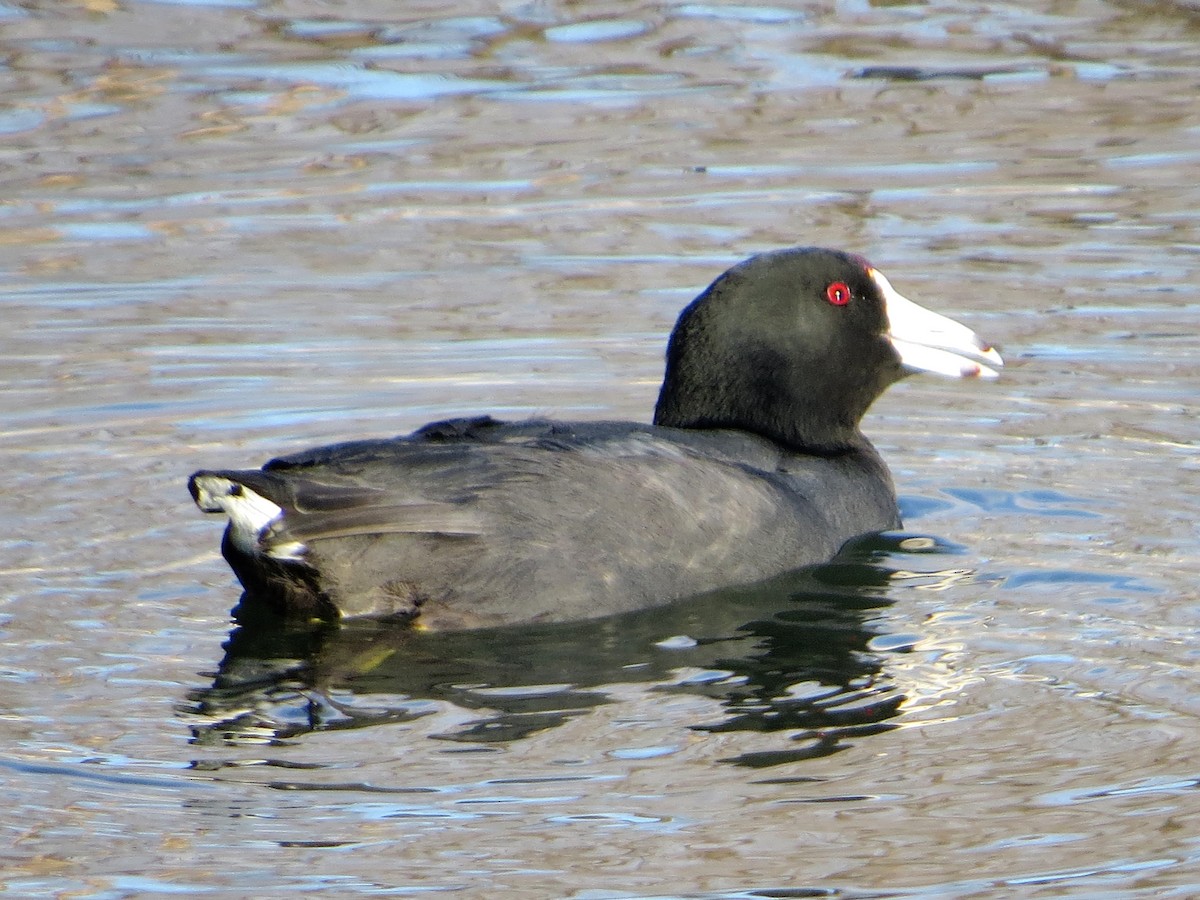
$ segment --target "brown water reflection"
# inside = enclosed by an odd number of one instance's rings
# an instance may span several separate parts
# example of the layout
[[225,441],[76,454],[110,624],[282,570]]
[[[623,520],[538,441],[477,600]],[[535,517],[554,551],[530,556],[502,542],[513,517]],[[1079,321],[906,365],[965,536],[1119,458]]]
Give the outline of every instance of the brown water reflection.
[[[582,897],[736,895],[782,888],[877,896],[1190,896],[1197,887],[1196,426],[1200,46],[1195,11],[1183,3],[594,4],[186,3],[90,0],[0,5],[4,101],[0,109],[1,438],[4,532],[0,539],[0,773],[7,794],[0,885],[12,896],[416,892]],[[334,640],[350,657],[232,651],[225,667],[263,665],[261,690],[212,692],[237,591],[216,553],[216,529],[193,512],[181,479],[199,465],[253,465],[275,452],[356,436],[400,433],[450,413],[647,418],[661,371],[662,340],[679,307],[731,261],[761,249],[811,241],[867,253],[904,292],[1000,341],[1010,366],[988,388],[914,379],[885,396],[868,423],[903,493],[909,529],[960,547],[914,558],[893,552],[875,607],[848,611],[839,668],[812,669],[823,620],[787,621],[790,599],[702,633],[732,636],[730,650],[659,647],[632,627],[608,654],[594,633],[580,661],[549,639],[560,668],[525,680],[481,663],[475,684],[461,682],[466,648],[442,682],[428,655],[410,669],[394,646],[384,661]],[[902,701],[860,735],[817,722],[841,752],[804,754],[810,723],[758,728],[786,698],[849,698],[860,675]],[[760,691],[740,699],[708,677],[761,657]],[[523,715],[566,709],[549,727],[516,732]],[[787,635],[736,631],[746,621],[789,623]],[[377,713],[386,721],[346,729],[345,718]],[[483,740],[495,721],[510,740]]]
[[260,604],[242,604],[213,685],[193,692],[186,710],[204,721],[194,729],[198,742],[282,741],[315,730],[377,725],[435,713],[437,700],[491,713],[438,736],[463,742],[505,742],[558,726],[608,700],[604,689],[615,684],[638,684],[648,691],[695,694],[718,701],[719,716],[687,727],[718,731],[786,732],[792,745],[731,760],[758,767],[837,753],[845,738],[883,730],[904,699],[883,673],[883,652],[908,651],[916,636],[876,634],[873,619],[887,600],[889,581],[900,578],[934,582],[945,573],[896,569],[887,554],[915,544],[922,548],[902,562],[920,565],[920,554],[951,551],[921,537],[867,538],[846,549],[836,563],[792,573],[753,587],[724,590],[663,609],[565,625],[529,625],[464,632],[416,632],[385,621],[350,621],[341,626],[288,623],[263,612]]

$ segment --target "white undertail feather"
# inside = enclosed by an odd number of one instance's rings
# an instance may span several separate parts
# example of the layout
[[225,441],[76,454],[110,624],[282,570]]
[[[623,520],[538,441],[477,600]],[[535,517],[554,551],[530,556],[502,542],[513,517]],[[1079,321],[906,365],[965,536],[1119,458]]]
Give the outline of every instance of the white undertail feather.
[[285,543],[273,544],[264,541],[267,531],[284,519],[284,509],[242,484],[217,475],[203,475],[196,478],[197,503],[205,512],[224,512],[230,520],[230,539],[237,549],[248,554],[264,553],[275,559],[299,561],[307,550],[303,543],[293,541]]

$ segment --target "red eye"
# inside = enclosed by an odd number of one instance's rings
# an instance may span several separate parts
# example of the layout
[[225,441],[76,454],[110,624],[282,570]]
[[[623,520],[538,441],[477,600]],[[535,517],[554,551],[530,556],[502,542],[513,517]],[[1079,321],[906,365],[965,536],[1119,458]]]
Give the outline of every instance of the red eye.
[[827,299],[832,304],[836,306],[843,306],[849,303],[852,298],[850,288],[844,282],[836,282],[829,284],[826,290]]

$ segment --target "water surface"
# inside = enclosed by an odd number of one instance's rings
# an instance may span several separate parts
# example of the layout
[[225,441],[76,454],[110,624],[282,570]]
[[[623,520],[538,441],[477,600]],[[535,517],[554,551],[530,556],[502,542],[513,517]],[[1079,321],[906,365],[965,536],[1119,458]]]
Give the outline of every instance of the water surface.
[[[0,541],[0,776],[5,790],[0,884],[9,896],[140,897],[184,892],[211,895],[481,893],[536,897],[917,896],[921,897],[1190,896],[1200,892],[1196,545],[1200,109],[1198,19],[1187,3],[631,4],[436,4],[91,0],[67,6],[2,5],[0,426],[5,529]],[[829,566],[645,616],[571,626],[469,635],[414,635],[362,624],[336,631],[232,626],[237,587],[217,553],[219,526],[192,508],[183,481],[193,468],[255,465],[274,453],[351,437],[401,433],[439,416],[467,413],[649,418],[667,332],[680,307],[732,261],[796,242],[844,247],[868,255],[904,294],[964,321],[1001,346],[1009,366],[994,384],[913,379],[889,391],[866,422],[902,492],[906,531],[857,544]]]

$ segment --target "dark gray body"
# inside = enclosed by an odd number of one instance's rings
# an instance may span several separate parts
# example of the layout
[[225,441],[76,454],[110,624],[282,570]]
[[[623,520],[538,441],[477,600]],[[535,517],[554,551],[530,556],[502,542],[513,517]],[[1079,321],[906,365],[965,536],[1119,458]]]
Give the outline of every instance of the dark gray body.
[[900,524],[890,475],[868,441],[826,457],[794,452],[770,440],[742,432],[669,428],[626,423],[497,422],[485,418],[436,423],[404,438],[357,442],[310,450],[269,462],[262,470],[208,473],[239,482],[285,509],[283,521],[260,538],[265,551],[297,540],[308,548],[303,561],[265,566],[225,541],[225,555],[250,592],[277,597],[288,609],[345,615],[413,615],[431,627],[472,627],[524,621],[561,621],[641,609],[729,585],[749,583],[830,558],[849,538]]

